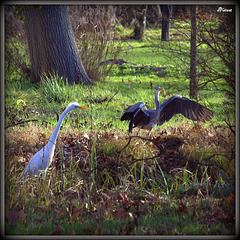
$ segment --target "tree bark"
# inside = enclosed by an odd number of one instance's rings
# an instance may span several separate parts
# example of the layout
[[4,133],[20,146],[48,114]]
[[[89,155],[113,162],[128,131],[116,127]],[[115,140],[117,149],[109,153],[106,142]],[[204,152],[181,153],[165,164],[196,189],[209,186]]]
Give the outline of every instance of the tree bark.
[[191,40],[190,59],[190,98],[197,99],[198,95],[198,88],[197,69],[197,46],[196,48],[197,42],[197,22],[196,17],[197,19],[196,12],[196,5],[192,5],[190,15],[191,13]]
[[146,24],[146,20],[147,4],[145,8],[143,7],[145,6],[139,6],[135,9],[133,10],[134,20],[135,18],[134,29],[134,34],[132,38],[132,39],[139,40],[143,38],[144,31],[145,31]]
[[25,13],[25,26],[28,42],[30,53],[30,62],[31,60],[33,78],[35,82],[39,82],[43,73],[48,74],[54,72],[65,79],[68,79],[68,83],[73,83],[94,84],[88,76],[85,70],[80,57],[78,51],[72,28],[66,6],[60,5],[44,5],[46,6],[35,7],[27,6]]
[[160,7],[162,15],[162,32],[161,41],[169,41],[170,39],[170,18],[172,11],[172,5],[160,5]]

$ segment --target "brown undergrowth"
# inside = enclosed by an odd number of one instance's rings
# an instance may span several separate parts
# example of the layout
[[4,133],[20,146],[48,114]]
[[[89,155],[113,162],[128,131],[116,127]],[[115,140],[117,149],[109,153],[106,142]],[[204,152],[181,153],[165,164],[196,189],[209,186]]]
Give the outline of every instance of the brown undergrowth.
[[[56,219],[51,233],[56,234],[67,233],[62,228],[60,223],[63,219],[72,224],[77,222],[85,225],[81,233],[98,234],[106,234],[106,230],[98,228],[92,229],[86,221],[86,217],[92,217],[96,222],[116,219],[126,221],[117,234],[177,234],[188,233],[184,227],[180,226],[174,229],[167,227],[170,215],[185,214],[197,224],[212,224],[225,223],[232,229],[234,225],[234,193],[228,185],[234,183],[235,162],[234,157],[234,137],[229,130],[212,126],[196,125],[191,126],[185,125],[178,128],[162,129],[156,130],[151,133],[140,132],[140,136],[132,136],[114,131],[81,132],[63,128],[58,137],[54,159],[46,178],[34,177],[21,181],[20,176],[31,156],[45,145],[51,134],[31,123],[28,127],[16,127],[7,129],[5,139],[5,201],[7,226],[11,227],[19,222],[26,223],[31,219],[30,212],[41,214],[34,220],[36,224],[43,221],[45,214],[52,212]],[[154,215],[156,210],[167,216],[160,228],[143,227],[140,219]],[[202,203],[197,201],[205,199],[212,209],[211,214]],[[229,227],[226,227],[224,231],[229,234]],[[219,216],[214,215],[216,211],[220,212]],[[223,173],[229,182],[225,182]],[[216,166],[210,165],[213,161]],[[76,233],[75,229],[70,234]],[[162,208],[165,203],[166,209]]]

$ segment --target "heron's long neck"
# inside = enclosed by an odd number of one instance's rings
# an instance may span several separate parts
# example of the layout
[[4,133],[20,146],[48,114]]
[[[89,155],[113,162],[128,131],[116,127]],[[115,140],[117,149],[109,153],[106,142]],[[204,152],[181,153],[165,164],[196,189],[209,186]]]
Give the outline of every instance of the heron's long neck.
[[160,113],[160,107],[159,96],[157,92],[155,95],[156,111]]
[[157,122],[160,114],[160,106],[159,97],[158,93],[155,93],[155,100],[156,106],[156,110],[153,116],[153,121],[156,122]]
[[56,144],[56,140],[58,135],[59,130],[62,124],[64,118],[69,111],[65,111],[68,109],[66,109],[61,115],[58,122],[56,127],[55,128],[50,138],[49,143],[50,144],[54,144],[54,145]]

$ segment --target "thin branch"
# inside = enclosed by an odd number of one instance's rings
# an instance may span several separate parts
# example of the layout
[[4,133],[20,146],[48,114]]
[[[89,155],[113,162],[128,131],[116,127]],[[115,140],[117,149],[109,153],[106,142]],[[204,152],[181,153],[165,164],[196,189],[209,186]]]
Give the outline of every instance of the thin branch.
[[135,135],[137,136],[130,136],[125,139],[139,138],[143,140],[152,142],[157,148],[161,151],[165,149],[163,145],[162,144],[160,145],[155,141],[151,139],[146,138],[139,136]]
[[182,34],[184,34],[189,40],[190,38],[190,36],[186,33],[182,31],[177,27],[176,28],[175,23],[172,28],[176,29],[176,30]]
[[117,95],[119,91],[116,91],[113,96],[109,99],[106,105],[106,109],[108,105],[111,100]]
[[[37,119],[29,119],[31,120],[20,121],[16,123],[10,124],[5,127],[5,130],[10,127],[16,126],[22,124],[30,122],[32,122],[41,121]],[[44,120],[43,119],[42,123],[46,123],[50,124],[50,123]]]
[[125,146],[118,152],[118,153],[120,157],[121,152],[127,147],[128,147],[130,143],[133,138],[139,138],[146,141],[152,142],[160,151],[160,153],[159,154],[152,157],[137,159],[134,158],[133,155],[130,155],[128,156],[132,158],[132,161],[129,163],[123,163],[119,166],[117,167],[118,169],[123,167],[127,167],[135,163],[135,162],[149,160],[155,159],[162,156],[165,152],[166,149],[162,144],[160,145],[155,141],[151,139],[146,138],[139,136],[130,136],[125,139],[129,139],[129,140]]
[[132,161],[129,163],[124,163],[117,167],[118,169],[123,167],[127,167],[135,163],[136,162],[141,161],[152,160],[160,157],[164,154],[162,153],[159,154],[152,157],[137,159],[135,159],[131,154],[130,156],[132,157]]
[[5,129],[7,129],[7,128],[15,126],[29,122],[32,122],[30,121],[35,122],[40,120],[34,119],[32,120],[30,120],[20,121],[16,123],[11,124],[6,126]]
[[204,26],[210,21],[214,18],[216,18],[216,16],[214,13],[211,17],[210,15],[210,18],[205,21],[199,26],[198,25],[197,31],[199,32],[202,27],[203,29],[203,25]]
[[[119,151],[116,152],[120,155],[123,150],[130,144],[131,140],[131,138],[130,138],[127,144]],[[128,139],[127,137],[126,139]]]

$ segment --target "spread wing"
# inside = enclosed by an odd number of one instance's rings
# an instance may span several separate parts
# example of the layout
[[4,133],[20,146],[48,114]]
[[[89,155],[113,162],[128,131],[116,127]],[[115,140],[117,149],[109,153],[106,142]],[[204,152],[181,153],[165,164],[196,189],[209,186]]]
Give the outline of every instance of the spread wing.
[[125,112],[121,118],[121,121],[127,120],[131,120],[132,118],[132,117],[137,110],[142,109],[145,105],[145,103],[143,102],[139,102],[135,104],[128,107]]
[[137,103],[128,107],[123,115],[120,120],[122,121],[126,120],[130,120],[129,127],[129,132],[132,132],[132,128],[136,127],[136,126],[140,125],[144,122],[150,121],[149,120],[149,114],[145,111],[141,109],[145,106],[145,104],[144,102],[140,102],[138,103]]
[[181,114],[187,118],[192,120],[195,121],[201,121],[203,122],[208,121],[213,117],[214,113],[214,112],[198,103],[190,99],[177,95],[173,95],[173,96],[165,101],[161,104],[161,110],[160,117],[158,123],[158,125],[162,125],[164,122],[168,121],[176,114]]

